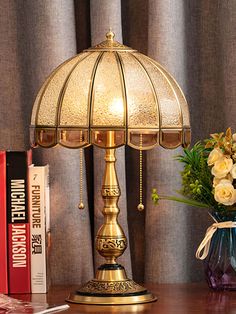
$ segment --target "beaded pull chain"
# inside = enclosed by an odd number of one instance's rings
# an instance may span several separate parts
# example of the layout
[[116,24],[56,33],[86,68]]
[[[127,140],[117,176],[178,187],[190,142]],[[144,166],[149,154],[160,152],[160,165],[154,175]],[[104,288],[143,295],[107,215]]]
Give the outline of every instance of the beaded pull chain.
[[[83,210],[85,206],[84,207],[83,198],[83,150],[84,149],[80,148],[80,197],[79,195],[80,201],[78,207],[81,210]],[[80,138],[80,142],[82,142],[82,132],[81,130]]]
[[143,190],[143,154],[142,150],[143,140],[143,136],[144,135],[140,134],[140,140],[139,147],[140,145],[139,156],[139,197],[140,201],[138,206],[137,207],[137,208],[139,211],[143,211],[144,210],[143,199],[142,200],[143,196],[142,194]]

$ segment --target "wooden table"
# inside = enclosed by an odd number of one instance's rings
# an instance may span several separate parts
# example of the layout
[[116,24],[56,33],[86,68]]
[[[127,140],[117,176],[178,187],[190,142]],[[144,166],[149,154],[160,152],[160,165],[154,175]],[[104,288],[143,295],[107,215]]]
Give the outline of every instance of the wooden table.
[[[159,313],[164,314],[186,314],[197,313],[206,314],[213,313],[236,314],[236,291],[218,292],[210,290],[205,283],[193,283],[191,284],[170,284],[148,285],[144,285],[158,297],[157,301],[153,303],[136,305],[116,306],[110,306],[82,305],[69,303],[70,309],[59,312],[67,314],[75,313],[79,314],[90,313],[98,313],[102,314],[117,313],[124,313],[128,314],[132,313],[149,314]],[[33,294],[35,295],[14,295],[14,296],[28,301],[32,300],[34,302],[47,302],[51,305],[56,304],[62,304],[70,291],[76,290],[76,286],[56,286],[51,288],[47,295]]]

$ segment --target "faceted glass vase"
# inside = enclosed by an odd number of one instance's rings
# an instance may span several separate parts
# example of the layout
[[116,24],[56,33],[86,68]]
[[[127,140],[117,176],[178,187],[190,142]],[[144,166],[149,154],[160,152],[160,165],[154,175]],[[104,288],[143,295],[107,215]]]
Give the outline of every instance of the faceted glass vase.
[[[236,228],[224,228],[220,229],[218,228],[211,239],[211,243],[208,255],[204,262],[205,272],[206,277],[209,287],[216,290],[236,290]],[[217,222],[230,221],[236,221],[236,211],[230,211],[223,214],[218,212],[212,213],[212,217],[213,216]]]

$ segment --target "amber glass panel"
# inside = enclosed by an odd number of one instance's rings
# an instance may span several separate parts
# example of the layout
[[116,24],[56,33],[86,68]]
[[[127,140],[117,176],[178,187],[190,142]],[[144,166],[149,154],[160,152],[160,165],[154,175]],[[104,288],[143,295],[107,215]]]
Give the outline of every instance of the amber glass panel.
[[64,146],[70,148],[77,148],[86,146],[89,144],[88,141],[88,132],[87,130],[73,129],[64,129],[64,128],[58,130],[59,134],[59,143]]
[[165,148],[169,148],[170,149],[175,148],[182,144],[182,131],[180,130],[162,130],[160,134],[160,145]]
[[97,60],[99,53],[95,52],[88,56],[79,63],[75,68],[69,79],[65,88],[65,92],[63,97],[60,115],[59,122],[59,126],[64,126],[85,127],[89,125],[89,117],[90,95],[89,95],[93,70]]
[[56,129],[44,129],[36,128],[35,132],[36,138],[36,143],[41,146],[44,147],[51,147],[56,145],[57,143],[57,134]]
[[184,129],[183,144],[184,147],[188,147],[190,145],[191,141],[191,130],[189,129]]
[[38,146],[36,139],[36,132],[34,127],[30,127],[30,146],[33,148]]
[[101,130],[92,130],[92,144],[93,144],[102,148],[113,148],[121,146],[125,144],[125,131],[121,130],[116,131],[112,131],[114,132],[113,144],[115,145],[109,146],[108,141],[108,132],[110,132],[111,131]]
[[107,126],[113,127],[117,126],[121,127],[124,126],[125,120],[125,101],[122,92],[122,85],[121,76],[116,58],[115,53],[109,52],[105,52],[100,62],[99,63],[94,81],[93,101],[92,106],[92,127]]
[[142,135],[142,148],[143,150],[147,150],[152,148],[158,144],[159,144],[159,138],[158,140],[159,133],[155,131],[151,131],[147,132],[145,129],[142,133],[142,130],[138,130],[140,131],[129,131],[128,140],[128,145],[136,149],[140,149],[140,132]]
[[157,104],[153,88],[149,78],[141,64],[140,64],[132,54],[124,52],[123,53],[119,52],[120,58],[121,56],[123,66],[125,82],[127,96],[128,116],[128,127],[131,128],[159,128],[159,116]]

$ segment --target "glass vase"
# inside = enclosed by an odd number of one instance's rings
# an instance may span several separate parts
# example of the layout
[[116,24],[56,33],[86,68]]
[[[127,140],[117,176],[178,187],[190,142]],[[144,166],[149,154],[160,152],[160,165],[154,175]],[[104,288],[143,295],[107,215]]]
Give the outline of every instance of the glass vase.
[[[208,284],[210,288],[217,290],[236,290],[236,228],[224,228],[220,229],[218,228],[211,239],[211,243],[208,255],[204,261],[205,273]],[[217,222],[232,221],[236,221],[236,211],[230,211],[226,213],[215,212],[211,214]]]

